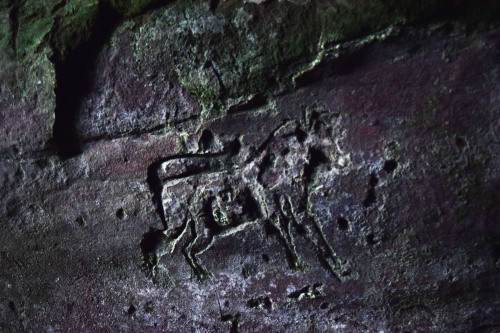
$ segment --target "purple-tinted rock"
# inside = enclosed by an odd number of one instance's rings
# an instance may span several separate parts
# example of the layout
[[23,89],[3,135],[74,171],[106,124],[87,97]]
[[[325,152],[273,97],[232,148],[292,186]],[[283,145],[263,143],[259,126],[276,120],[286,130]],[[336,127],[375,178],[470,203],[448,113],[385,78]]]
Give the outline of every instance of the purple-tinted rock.
[[[0,134],[2,138],[0,145],[0,154],[14,156],[18,154],[33,153],[45,149],[52,136],[52,129],[54,121],[55,97],[54,92],[55,78],[53,66],[48,59],[46,53],[41,53],[33,64],[22,65],[7,54],[1,55],[2,63],[0,70]],[[0,54],[5,53],[1,49]]]
[[[20,29],[37,40],[42,52],[37,61],[24,63],[7,51],[0,68],[3,139],[0,160],[0,289],[0,331],[61,331],[336,332],[453,332],[476,331],[494,332],[500,326],[498,306],[500,183],[500,123],[499,28],[485,19],[478,25],[449,20],[397,25],[363,37],[364,31],[341,30],[349,40],[341,41],[320,14],[322,31],[314,31],[318,10],[361,13],[364,2],[254,2],[239,4],[231,2],[163,5],[138,16],[112,22],[107,40],[93,49],[85,68],[78,70],[75,53],[51,63],[47,57],[54,38]],[[271,46],[238,44],[247,39],[274,40],[288,30],[276,27],[278,17],[286,28],[290,13],[303,13],[301,20],[314,19],[304,36],[318,37],[322,45],[309,48],[302,34]],[[56,89],[55,83],[68,83],[73,73],[84,74],[85,85]],[[308,52],[263,54],[256,51],[286,48],[296,44]],[[72,2],[62,2],[47,13],[49,23]],[[111,4],[129,17],[137,12],[123,2],[115,1]],[[281,66],[266,68],[259,60],[270,56]],[[62,154],[66,139],[79,147],[70,154]],[[53,133],[54,116],[74,122],[61,122]],[[192,46],[188,54],[168,53]],[[251,67],[255,76],[239,76]],[[229,36],[224,42],[212,37]],[[270,26],[267,37],[261,29]],[[267,81],[263,87],[255,77]],[[167,16],[181,11],[184,16]]]

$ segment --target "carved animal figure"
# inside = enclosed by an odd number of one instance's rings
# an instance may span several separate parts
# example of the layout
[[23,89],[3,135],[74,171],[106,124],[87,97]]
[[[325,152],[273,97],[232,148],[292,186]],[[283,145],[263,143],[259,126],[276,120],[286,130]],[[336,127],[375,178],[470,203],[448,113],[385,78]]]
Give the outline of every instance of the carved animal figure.
[[340,279],[341,264],[324,235],[321,225],[310,211],[308,196],[315,172],[326,172],[332,169],[332,160],[328,157],[339,153],[331,138],[319,138],[321,131],[308,131],[317,136],[312,138],[295,122],[289,121],[279,128],[266,143],[264,149],[260,149],[244,163],[236,164],[228,151],[217,154],[198,154],[170,158],[159,165],[156,171],[158,179],[162,180],[160,214],[164,219],[165,228],[163,244],[154,250],[155,259],[153,265],[164,255],[173,254],[179,247],[196,276],[201,280],[208,278],[210,273],[199,259],[199,255],[208,250],[217,238],[221,238],[240,231],[247,226],[254,223],[271,228],[275,231],[285,249],[288,264],[291,269],[303,269],[304,264],[296,248],[295,237],[304,237],[314,249],[320,262],[331,274]]

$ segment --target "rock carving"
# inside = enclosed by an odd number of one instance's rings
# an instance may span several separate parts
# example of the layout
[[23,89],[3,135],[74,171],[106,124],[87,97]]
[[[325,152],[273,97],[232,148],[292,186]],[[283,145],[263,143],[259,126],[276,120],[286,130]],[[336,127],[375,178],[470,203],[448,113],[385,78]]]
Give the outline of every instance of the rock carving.
[[296,247],[296,237],[304,237],[313,248],[319,261],[336,278],[341,279],[342,264],[323,232],[321,224],[309,209],[309,194],[317,171],[331,173],[336,171],[338,160],[345,164],[345,157],[339,158],[339,150],[331,134],[331,127],[322,126],[318,119],[305,130],[297,121],[286,121],[244,162],[237,158],[238,153],[226,151],[212,154],[197,154],[172,157],[156,165],[155,176],[161,184],[156,195],[159,200],[159,213],[166,227],[162,232],[160,244],[149,249],[149,253],[145,253],[146,264],[153,274],[155,266],[161,257],[181,252],[200,281],[209,278],[211,274],[198,257],[210,248],[216,240],[238,232],[253,224],[257,224],[277,235],[286,253],[286,260],[290,269],[300,270],[306,267]]

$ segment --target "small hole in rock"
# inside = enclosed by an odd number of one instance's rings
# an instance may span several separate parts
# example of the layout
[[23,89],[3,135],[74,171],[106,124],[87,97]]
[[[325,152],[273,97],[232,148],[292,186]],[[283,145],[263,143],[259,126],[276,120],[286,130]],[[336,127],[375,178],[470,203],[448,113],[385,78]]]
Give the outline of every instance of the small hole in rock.
[[296,226],[297,233],[300,235],[304,235],[306,234],[306,230],[302,224],[298,224],[294,225]]
[[15,305],[13,301],[10,301],[9,303],[9,307],[12,312],[17,313],[17,310]]
[[259,302],[258,298],[252,298],[247,301],[246,306],[250,308],[257,308],[259,306]]
[[456,145],[461,148],[465,147],[466,145],[466,141],[463,137],[457,136],[455,139]]
[[86,227],[87,226],[87,222],[84,217],[80,217],[76,218],[75,222],[82,227]]
[[396,161],[392,160],[386,160],[384,164],[383,169],[386,173],[391,173],[397,168],[398,164]]
[[298,128],[297,128],[295,132],[295,134],[299,143],[301,143],[305,141],[307,137],[307,133],[306,133],[302,130]]
[[262,254],[262,258],[266,263],[270,261],[270,257],[266,254]]
[[225,203],[232,201],[232,192],[229,188],[229,190],[226,190],[219,193],[220,199],[221,197],[222,202],[227,202]]
[[322,309],[324,310],[328,308],[329,304],[328,302],[323,302],[322,304],[321,302],[320,309]]
[[272,308],[272,302],[270,298],[269,297],[265,297],[263,300],[263,304],[264,308],[268,309],[268,310]]
[[123,208],[121,208],[117,210],[116,213],[116,217],[120,219],[124,219],[126,217],[125,210],[124,212]]
[[236,139],[230,143],[228,148],[229,152],[230,155],[233,156],[237,155],[240,152],[241,148],[241,144],[239,140],[237,139]]
[[204,130],[199,140],[199,145],[202,151],[205,151],[210,149],[213,144],[215,140],[213,133],[209,130]]
[[47,167],[49,164],[49,162],[45,159],[40,159],[42,160],[38,160],[36,163],[37,166],[42,169]]
[[372,233],[371,233],[366,236],[366,238],[367,244],[371,245],[375,245],[377,242],[376,238],[375,240],[375,235]]
[[221,321],[225,322],[229,321],[233,319],[233,316],[230,314],[223,314],[225,315],[221,315]]
[[342,217],[338,217],[337,220],[338,228],[341,230],[347,230],[349,226],[348,220]]
[[150,228],[150,230],[145,234],[144,234],[143,238],[140,243],[140,246],[145,263],[148,267],[152,267],[156,264],[158,259],[156,253],[156,252],[164,241],[165,240],[165,236],[162,230]]
[[127,313],[130,317],[131,316],[134,314],[135,314],[136,310],[137,310],[135,306],[131,304],[127,311]]

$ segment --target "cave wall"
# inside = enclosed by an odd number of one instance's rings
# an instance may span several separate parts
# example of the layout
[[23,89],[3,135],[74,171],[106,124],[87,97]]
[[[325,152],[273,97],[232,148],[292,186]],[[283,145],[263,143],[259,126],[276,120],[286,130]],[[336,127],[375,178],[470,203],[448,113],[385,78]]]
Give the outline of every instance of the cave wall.
[[16,0],[0,2],[0,287],[0,331],[254,332],[494,332],[499,329],[500,201],[500,8],[498,1],[486,1],[480,6],[472,1],[225,1]]

